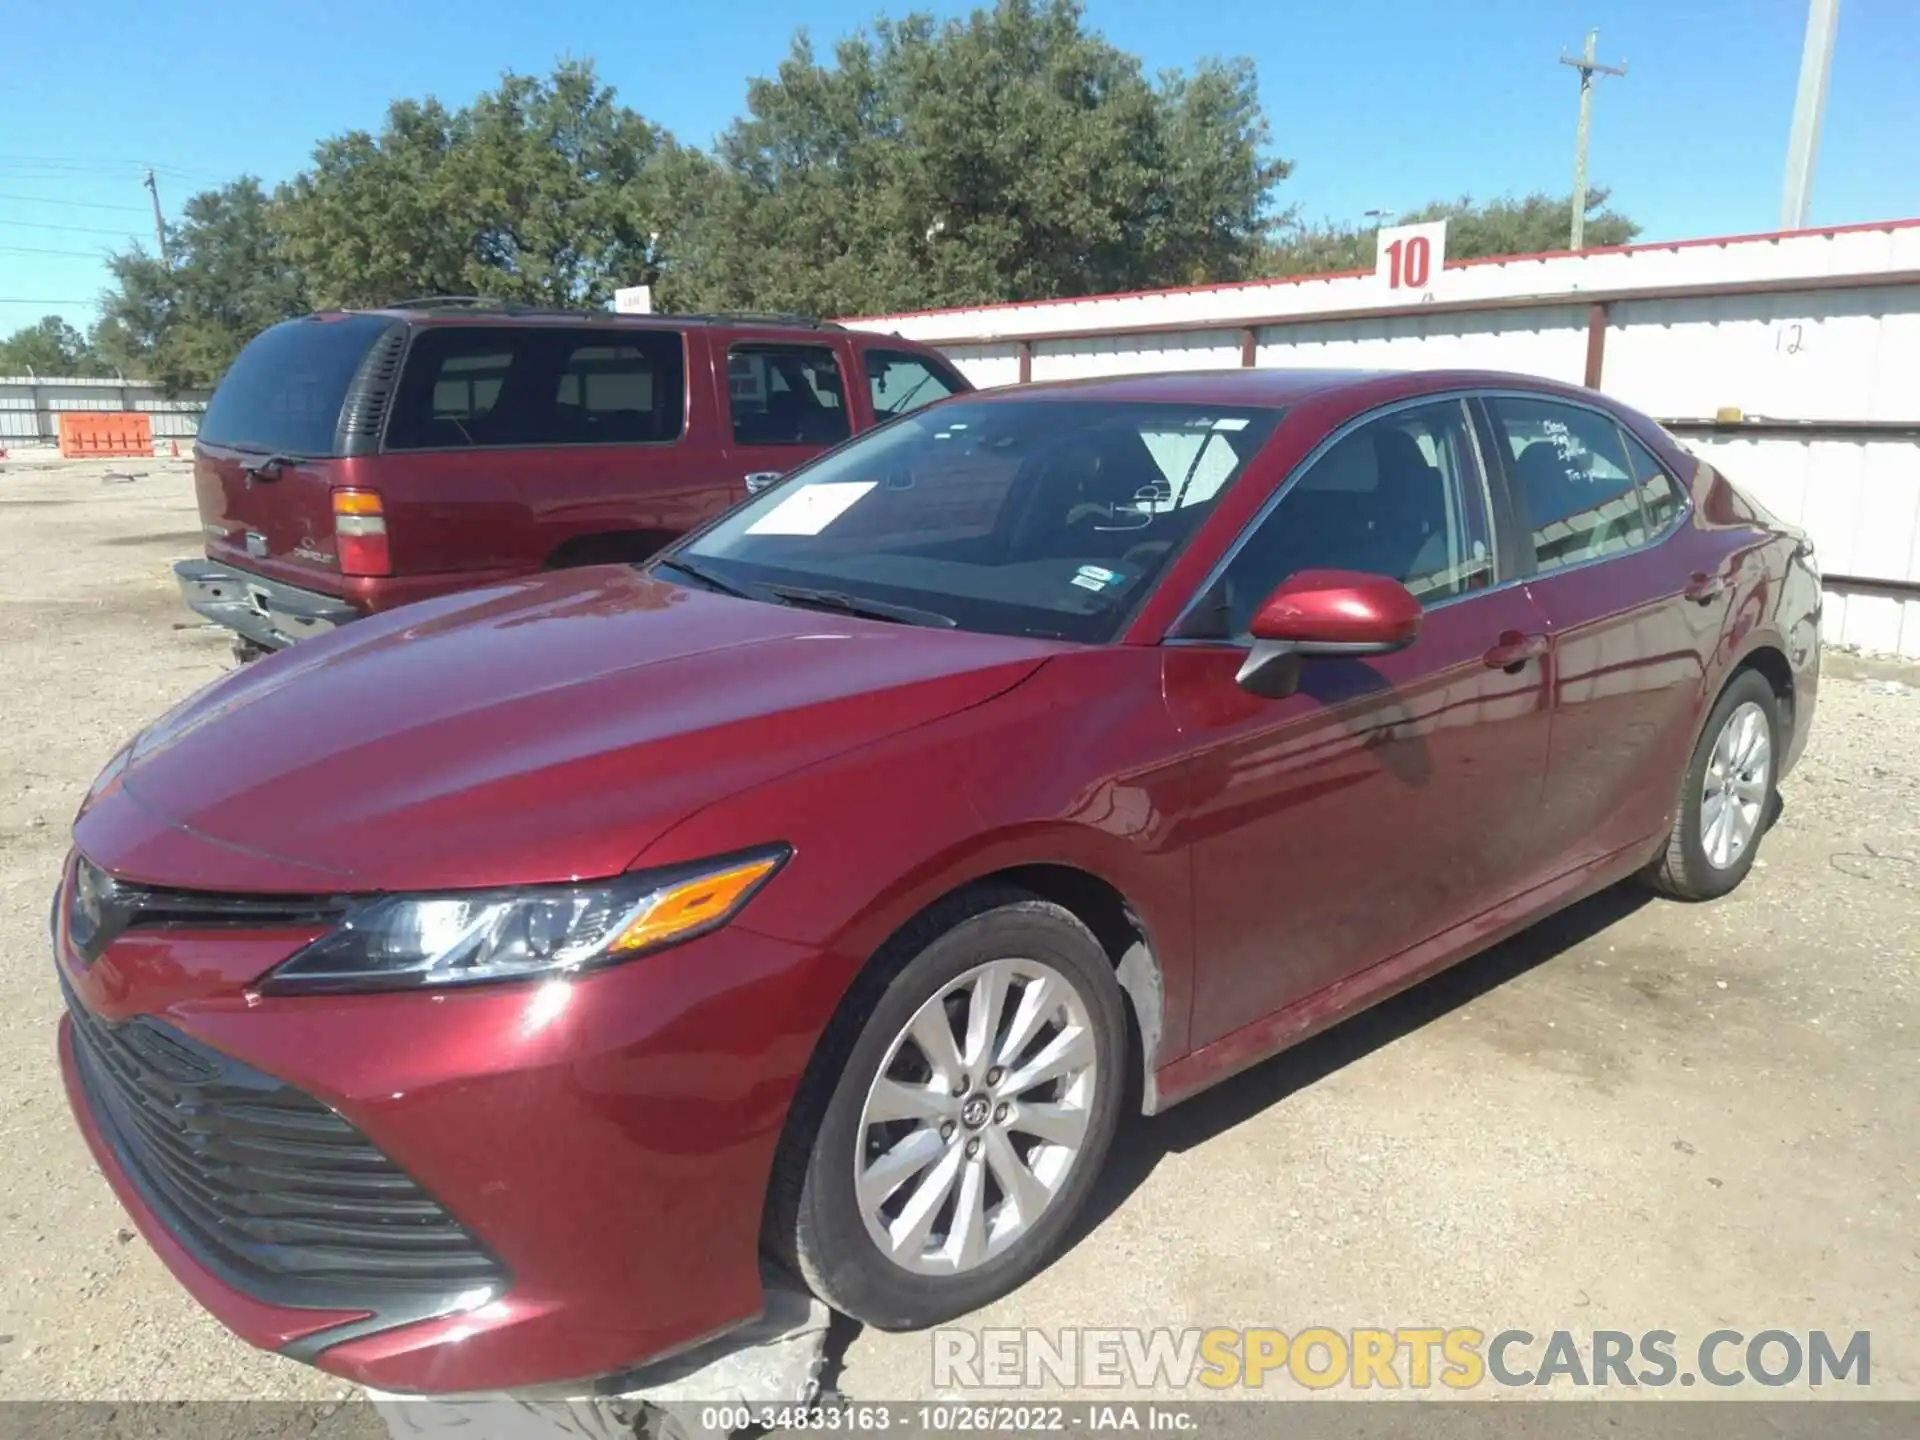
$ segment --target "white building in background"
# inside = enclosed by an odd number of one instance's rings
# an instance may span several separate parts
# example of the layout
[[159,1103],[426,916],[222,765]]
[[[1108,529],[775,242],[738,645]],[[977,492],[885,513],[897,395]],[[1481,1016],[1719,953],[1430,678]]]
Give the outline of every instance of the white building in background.
[[1511,369],[1596,386],[1651,415],[1781,516],[1810,530],[1828,583],[1827,641],[1920,658],[1920,219],[1833,228],[1444,264],[1420,286],[1393,285],[1385,267],[1373,272],[857,318],[843,323],[934,343],[981,387],[1101,374],[1256,365]]

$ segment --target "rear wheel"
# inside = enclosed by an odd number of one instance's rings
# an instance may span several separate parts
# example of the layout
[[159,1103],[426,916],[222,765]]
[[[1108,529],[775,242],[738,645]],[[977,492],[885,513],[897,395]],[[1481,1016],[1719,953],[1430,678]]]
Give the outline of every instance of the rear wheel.
[[931,913],[882,958],[828,1038],[797,1102],[778,1158],[769,1214],[770,1238],[827,1304],[888,1330],[922,1327],[978,1307],[1015,1288],[1049,1260],[1091,1188],[1116,1126],[1126,1060],[1124,1010],[1111,962],[1087,928],[1066,909],[1016,891],[983,889]]
[[1689,900],[1711,899],[1735,889],[1751,868],[1775,805],[1776,756],[1780,753],[1779,702],[1766,678],[1751,670],[1739,673],[1720,695],[1698,742],[1683,781],[1678,808],[1666,848],[1645,873],[1648,882],[1663,893]]

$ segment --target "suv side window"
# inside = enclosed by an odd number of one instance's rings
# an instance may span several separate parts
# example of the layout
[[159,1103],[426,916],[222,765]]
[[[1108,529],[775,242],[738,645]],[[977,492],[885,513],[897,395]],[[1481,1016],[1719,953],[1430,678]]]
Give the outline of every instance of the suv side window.
[[1537,569],[1546,572],[1644,544],[1648,533],[1636,479],[1631,472],[1620,429],[1610,416],[1578,406],[1550,400],[1497,396],[1486,402],[1497,433],[1507,448],[1516,495],[1531,542]]
[[1300,570],[1338,568],[1385,575],[1400,581],[1426,605],[1488,587],[1494,578],[1486,493],[1467,408],[1457,398],[1394,411],[1356,427],[1310,464],[1247,539],[1218,582],[1229,634],[1245,637],[1253,611],[1279,583]]
[[659,443],[679,438],[684,417],[679,346],[674,344],[667,364],[659,346],[624,338],[610,344],[610,337],[594,336],[590,343],[574,344],[559,374],[556,411],[563,443]]
[[1620,431],[1625,443],[1651,535],[1659,536],[1672,524],[1682,505],[1680,488],[1677,482],[1648,448],[1623,426]]
[[833,445],[850,435],[849,412],[835,353],[828,347],[772,344],[741,344],[729,348],[727,362],[729,404],[734,442],[746,445]]
[[434,325],[421,328],[414,336],[397,389],[385,439],[387,450],[562,446],[613,443],[661,443],[679,438],[684,422],[685,367],[682,336],[676,331],[581,329],[541,326]]
[[862,355],[875,419],[891,418],[955,393],[960,389],[951,376],[916,355],[881,349],[866,349]]

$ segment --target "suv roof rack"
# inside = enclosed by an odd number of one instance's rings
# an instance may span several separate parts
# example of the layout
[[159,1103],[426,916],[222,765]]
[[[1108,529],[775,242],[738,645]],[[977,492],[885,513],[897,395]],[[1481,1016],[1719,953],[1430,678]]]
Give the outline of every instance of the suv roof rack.
[[373,308],[384,309],[478,308],[507,310],[531,308],[519,302],[506,301],[493,297],[465,294],[434,294],[399,298],[381,303]]
[[445,310],[498,313],[503,315],[560,317],[578,321],[625,321],[690,322],[708,325],[749,324],[794,328],[839,331],[845,328],[833,322],[795,313],[745,310],[677,314],[661,312],[625,313],[596,308],[567,309],[476,295],[449,294],[406,297],[380,303],[372,309],[424,311]]
[[795,313],[739,310],[727,311],[701,312],[682,317],[716,324],[735,323],[753,323],[825,330],[839,330],[845,328],[833,322]]

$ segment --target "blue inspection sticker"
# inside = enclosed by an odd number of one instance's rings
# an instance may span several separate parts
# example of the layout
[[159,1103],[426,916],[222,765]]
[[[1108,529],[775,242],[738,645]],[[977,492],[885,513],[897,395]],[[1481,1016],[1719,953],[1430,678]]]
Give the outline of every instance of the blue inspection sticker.
[[1071,582],[1075,586],[1095,591],[1099,591],[1124,578],[1122,573],[1096,565],[1084,565],[1079,567]]

